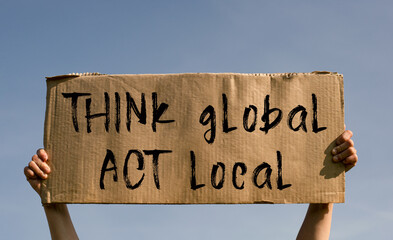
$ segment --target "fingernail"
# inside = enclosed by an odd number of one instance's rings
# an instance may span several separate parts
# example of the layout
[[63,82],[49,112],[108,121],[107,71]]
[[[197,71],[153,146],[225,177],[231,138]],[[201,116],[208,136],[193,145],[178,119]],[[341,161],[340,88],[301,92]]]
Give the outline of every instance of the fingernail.
[[338,161],[338,157],[336,156],[334,156],[333,159],[333,161],[337,162]]
[[334,148],[332,151],[332,155],[333,153],[335,155],[337,152],[336,148],[335,150]]

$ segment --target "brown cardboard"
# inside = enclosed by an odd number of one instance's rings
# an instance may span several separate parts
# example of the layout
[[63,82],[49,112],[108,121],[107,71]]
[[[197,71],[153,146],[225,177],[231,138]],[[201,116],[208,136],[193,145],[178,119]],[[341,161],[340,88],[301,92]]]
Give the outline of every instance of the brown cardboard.
[[[327,72],[269,74],[203,73],[140,75],[119,75],[75,74],[47,78],[47,101],[44,142],[52,172],[49,179],[43,183],[42,203],[117,203],[184,204],[227,203],[304,203],[343,202],[345,193],[344,166],[331,161],[331,151],[335,138],[344,131],[343,75]],[[279,114],[277,108],[282,111],[282,118],[276,127],[263,131],[266,121],[272,123]],[[215,114],[215,137],[213,141],[210,129],[213,107]],[[140,114],[140,120],[132,108],[134,102]],[[146,118],[143,117],[142,98],[145,102]],[[256,110],[256,130],[252,128]],[[126,128],[130,112],[130,131]],[[245,115],[248,120],[245,125],[243,119]],[[105,108],[109,109],[108,121]],[[91,123],[88,133],[87,121]],[[300,125],[303,116],[305,125]],[[111,153],[115,159],[115,170]],[[128,165],[124,166],[128,154]],[[90,103],[90,116],[87,108]]]

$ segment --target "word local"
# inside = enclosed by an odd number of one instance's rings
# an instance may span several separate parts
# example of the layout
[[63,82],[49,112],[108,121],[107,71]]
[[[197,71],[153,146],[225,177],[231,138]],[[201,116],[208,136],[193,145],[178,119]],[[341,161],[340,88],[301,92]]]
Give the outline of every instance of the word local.
[[[135,150],[129,150],[124,162],[123,169],[123,177],[126,188],[133,190],[141,186],[145,176],[143,172],[145,168],[144,154],[153,156],[152,160],[153,176],[156,189],[160,189],[160,181],[158,168],[159,164],[159,155],[173,152],[170,150],[142,150],[144,151],[133,149]],[[252,181],[255,187],[260,188],[267,186],[267,188],[272,189],[271,175],[272,175],[272,166],[265,162],[263,162],[255,168],[252,174]],[[101,189],[105,189],[104,179],[106,174],[112,173],[113,181],[118,182],[118,169],[115,156],[111,150],[108,149],[102,165],[99,183]],[[221,162],[218,162],[212,166],[210,183],[212,187],[216,189],[221,189],[224,185],[226,173],[226,168],[225,164]],[[234,188],[240,190],[244,188],[244,180],[240,179],[239,175],[244,176],[247,171],[247,165],[243,162],[236,162],[233,167],[232,172],[232,183]],[[205,187],[206,185],[202,183],[197,184],[196,173],[195,153],[190,150],[191,166],[191,171],[190,186],[192,190],[196,190]],[[128,167],[130,159],[133,154],[137,157],[138,166],[135,170],[142,171],[138,174],[140,177],[138,182],[132,184],[129,178],[129,169]],[[277,189],[282,190],[291,186],[291,184],[283,184],[282,167],[282,156],[280,151],[277,151]],[[261,178],[260,176],[263,171],[264,175]]]

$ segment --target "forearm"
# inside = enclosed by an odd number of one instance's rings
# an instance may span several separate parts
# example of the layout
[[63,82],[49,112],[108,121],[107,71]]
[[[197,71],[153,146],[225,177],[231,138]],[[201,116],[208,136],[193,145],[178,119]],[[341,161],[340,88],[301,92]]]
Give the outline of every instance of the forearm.
[[66,204],[51,204],[49,205],[44,205],[44,208],[51,234],[52,239],[58,240],[59,239],[78,239],[78,237],[75,230],[69,214],[68,209]]
[[331,225],[333,206],[332,202],[327,204],[310,204],[306,215],[300,230],[297,237],[298,240],[325,240],[329,239]]

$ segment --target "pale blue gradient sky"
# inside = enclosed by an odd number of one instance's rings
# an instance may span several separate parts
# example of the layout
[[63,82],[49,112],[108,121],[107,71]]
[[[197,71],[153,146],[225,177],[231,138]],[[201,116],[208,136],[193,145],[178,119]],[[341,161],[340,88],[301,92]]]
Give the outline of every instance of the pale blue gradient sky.
[[[347,175],[346,203],[335,205],[331,239],[391,239],[393,219],[393,174],[393,163],[389,154],[392,148],[393,82],[389,77],[393,61],[393,2],[353,0],[343,1],[236,1],[232,0],[212,1],[201,0],[155,1],[82,1],[0,0],[0,103],[1,161],[2,165],[0,205],[0,239],[49,239],[49,232],[39,199],[26,182],[22,170],[38,147],[42,147],[46,87],[44,77],[72,72],[133,73],[226,72],[310,72],[316,70],[328,70],[344,74],[346,114],[346,126],[352,130],[361,163]],[[81,239],[131,239],[202,239],[294,239],[306,212],[306,205],[232,205],[166,206],[126,205],[71,205],[70,211]]]

